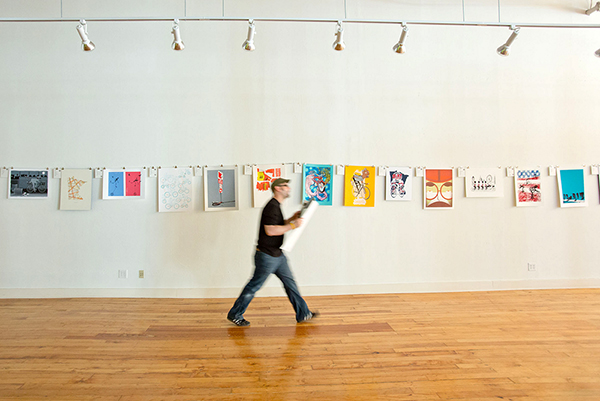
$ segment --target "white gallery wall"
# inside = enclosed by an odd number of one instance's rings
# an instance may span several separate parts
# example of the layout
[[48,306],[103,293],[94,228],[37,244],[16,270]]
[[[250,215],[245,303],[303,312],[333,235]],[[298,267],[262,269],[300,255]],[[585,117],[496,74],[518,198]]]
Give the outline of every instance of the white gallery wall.
[[[157,213],[157,179],[148,179],[145,201],[102,201],[100,179],[94,179],[91,212],[58,211],[59,179],[51,179],[49,200],[7,200],[8,177],[0,181],[0,297],[104,296],[236,297],[251,274],[260,210],[251,207],[251,176],[243,175],[244,164],[305,162],[340,164],[445,167],[541,166],[544,204],[536,208],[515,208],[513,180],[506,176],[504,198],[465,199],[463,179],[455,179],[456,202],[453,210],[423,210],[422,180],[415,177],[413,202],[384,202],[384,177],[376,177],[375,208],[343,207],[343,176],[334,176],[334,206],[320,208],[289,257],[301,289],[305,295],[355,293],[474,290],[600,286],[600,250],[596,233],[600,218],[598,177],[585,168],[589,207],[559,209],[556,178],[548,175],[548,166],[573,167],[600,163],[600,59],[593,55],[600,46],[600,29],[522,28],[509,57],[499,57],[495,51],[510,35],[508,28],[410,25],[405,55],[390,50],[400,35],[400,25],[344,24],[346,51],[332,51],[336,23],[256,22],[256,52],[242,51],[248,22],[180,21],[184,52],[171,51],[171,22],[88,22],[88,32],[97,50],[83,53],[75,22],[0,22],[0,167],[31,168],[112,168],[234,164],[240,167],[240,211],[211,213],[202,211],[202,176],[194,177],[194,210],[190,213]],[[464,0],[425,1],[359,0],[260,1],[256,0],[85,1],[77,0],[0,0],[0,18],[262,17],[600,24],[600,13],[584,15],[588,0]],[[293,195],[283,209],[288,216],[301,206],[301,174],[291,174]],[[284,295],[274,277],[259,295]],[[129,270],[128,278],[118,278],[118,270]]]

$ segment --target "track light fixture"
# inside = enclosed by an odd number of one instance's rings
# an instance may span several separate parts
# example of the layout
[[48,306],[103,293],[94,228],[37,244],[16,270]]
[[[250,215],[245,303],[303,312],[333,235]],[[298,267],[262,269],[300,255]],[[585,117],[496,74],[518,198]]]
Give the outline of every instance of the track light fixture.
[[82,19],[76,28],[79,34],[82,41],[82,50],[85,51],[92,51],[96,48],[95,47],[94,43],[90,41],[88,35],[87,30],[87,26],[86,21]]
[[590,15],[595,12],[596,12],[600,11],[600,1],[596,3],[596,5],[589,9],[585,11],[585,14]]
[[244,42],[242,46],[244,50],[250,51],[254,51],[255,49],[254,39],[255,31],[255,26],[253,20],[249,20],[248,33],[247,39]]
[[341,51],[345,49],[345,44],[343,41],[343,30],[341,21],[338,21],[337,25],[336,34],[335,32],[336,39],[332,45],[333,49],[337,51]]
[[[549,23],[545,24],[533,23],[520,23],[516,25],[498,22],[472,22],[458,21],[417,21],[395,20],[363,20],[353,19],[349,20],[315,19],[296,18],[292,19],[284,18],[259,18],[260,22],[316,22],[330,24],[337,21],[337,28],[334,34],[336,38],[332,46],[335,51],[341,51],[345,49],[345,44],[343,38],[343,29],[342,22],[358,24],[388,24],[401,25],[402,29],[399,41],[392,48],[394,52],[401,54],[405,53],[404,43],[408,32],[407,24],[433,26],[455,26],[478,27],[482,26],[497,27],[508,27],[512,34],[503,45],[497,48],[497,53],[501,56],[509,56],[510,48],[522,28],[591,28],[596,29],[600,26],[596,24],[583,25],[579,24],[561,24]],[[139,21],[166,22],[174,21],[172,30],[174,37],[172,48],[177,51],[185,50],[185,46],[181,38],[179,26],[179,19],[161,18],[107,18],[93,19],[93,21],[112,22],[135,22]],[[255,31],[254,19],[225,17],[197,18],[181,17],[186,21],[248,21],[248,36],[242,46],[244,50],[251,51],[256,50],[254,41]],[[95,45],[88,36],[87,24],[84,19],[80,19],[76,28],[82,42],[82,50],[87,52],[95,50]],[[6,22],[67,22],[71,23],[77,21],[76,19],[53,18],[43,20],[26,18],[0,18],[0,25]],[[600,10],[600,1],[597,0],[596,5],[584,12],[589,15]],[[595,52],[595,56],[600,57],[600,49]]]
[[512,32],[506,43],[499,47],[498,46],[497,53],[501,56],[509,56],[509,51],[510,47],[514,41],[517,37],[520,31],[520,28],[516,28],[513,26],[509,27],[512,31]]
[[399,40],[393,47],[393,51],[399,54],[401,54],[405,53],[404,42],[407,35],[408,28],[406,24],[402,22],[402,32]]
[[172,44],[172,49],[176,51],[181,51],[185,49],[185,46],[181,39],[179,27],[179,20],[175,18],[174,23],[174,24],[172,28],[172,33],[174,36],[174,40]]

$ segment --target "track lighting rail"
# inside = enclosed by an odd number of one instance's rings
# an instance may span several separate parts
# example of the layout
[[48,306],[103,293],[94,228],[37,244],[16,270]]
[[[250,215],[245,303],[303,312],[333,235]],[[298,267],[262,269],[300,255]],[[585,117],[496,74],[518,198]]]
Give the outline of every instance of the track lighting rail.
[[[483,22],[447,21],[407,20],[383,20],[361,19],[316,19],[294,18],[268,18],[214,17],[179,17],[179,21],[185,21],[196,22],[200,21],[241,22],[247,22],[252,19],[255,22],[326,23],[331,23],[336,24],[341,21],[344,24],[393,24],[447,26],[465,26],[502,27],[509,28],[513,27],[524,28],[563,28],[574,29],[578,28],[589,29],[596,29],[600,28],[600,24],[568,24],[546,23],[527,23]],[[0,18],[0,23],[57,23],[66,22],[71,23],[80,21],[80,18],[35,19],[31,18]],[[173,22],[174,18],[164,18],[86,18],[86,22]]]

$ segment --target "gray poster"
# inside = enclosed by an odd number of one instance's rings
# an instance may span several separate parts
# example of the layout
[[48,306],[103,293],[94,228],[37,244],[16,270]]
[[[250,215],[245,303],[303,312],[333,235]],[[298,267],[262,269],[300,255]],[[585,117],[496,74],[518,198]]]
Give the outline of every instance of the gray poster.
[[205,197],[206,195],[205,206],[205,210],[228,209],[238,209],[236,185],[236,172],[235,168],[223,168],[207,169],[205,173]]

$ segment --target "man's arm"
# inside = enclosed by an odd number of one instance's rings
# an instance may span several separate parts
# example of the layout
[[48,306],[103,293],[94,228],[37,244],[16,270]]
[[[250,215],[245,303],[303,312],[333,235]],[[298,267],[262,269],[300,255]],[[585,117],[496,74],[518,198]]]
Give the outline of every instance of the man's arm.
[[290,218],[285,221],[284,225],[264,225],[266,236],[277,236],[282,235],[289,231],[301,226],[303,222],[303,218],[299,218],[301,212],[297,212]]

